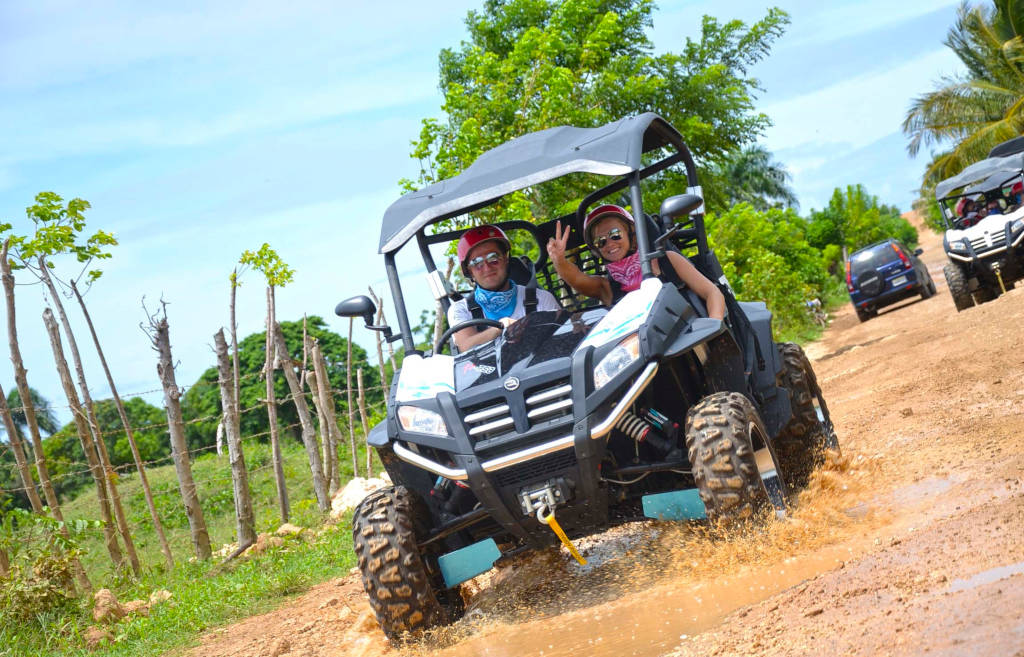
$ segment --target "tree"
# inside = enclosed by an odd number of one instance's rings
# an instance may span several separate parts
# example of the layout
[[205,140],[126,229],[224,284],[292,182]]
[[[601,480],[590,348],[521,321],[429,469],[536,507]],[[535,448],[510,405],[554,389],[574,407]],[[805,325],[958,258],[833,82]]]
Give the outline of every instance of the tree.
[[1024,0],[993,0],[991,6],[971,5],[965,0],[960,6],[956,22],[950,29],[944,42],[957,56],[966,68],[966,73],[943,77],[934,90],[915,99],[903,123],[903,131],[909,137],[908,150],[913,157],[924,146],[935,144],[950,145],[949,150],[935,155],[924,176],[924,187],[932,186],[939,181],[957,174],[968,165],[985,158],[994,145],[1024,133]]
[[804,305],[807,299],[823,296],[829,278],[818,251],[807,242],[807,223],[791,209],[770,209],[761,213],[748,204],[742,203],[721,214],[709,214],[706,223],[710,242],[722,263],[723,269],[738,298],[764,301],[774,314],[776,327],[785,332],[807,325],[810,320]]
[[[240,258],[239,264],[253,267],[264,274],[267,285],[267,312],[264,351],[265,356],[263,373],[265,378],[266,396],[265,402],[267,410],[274,470],[277,489],[281,522],[288,522],[290,511],[287,489],[285,484],[282,459],[279,443],[277,416],[278,411],[274,388],[275,350],[273,331],[276,321],[275,298],[275,288],[284,286],[292,281],[294,273],[268,244],[264,243],[256,252],[245,250]],[[231,282],[237,283],[237,278]]]
[[181,495],[190,527],[191,536],[197,559],[205,560],[211,556],[210,539],[191,470],[189,451],[185,439],[180,401],[181,391],[176,382],[169,335],[169,327],[166,315],[166,305],[162,304],[162,317],[155,313],[149,317],[149,326],[148,330],[154,350],[159,354],[157,370],[164,392],[165,407],[171,447]]
[[[36,203],[26,208],[26,213],[36,227],[32,237],[13,239],[14,252],[21,265],[45,284],[50,296],[49,302],[57,311],[73,359],[84,408],[88,421],[83,427],[93,435],[87,440],[83,438],[87,458],[89,446],[96,446],[98,459],[120,533],[134,574],[141,575],[141,568],[120,499],[114,475],[105,446],[99,433],[92,400],[76,340],[55,283],[56,276],[50,273],[55,267],[53,257],[63,255],[74,255],[79,264],[83,265],[78,275],[64,282],[75,294],[84,310],[85,306],[75,286],[76,279],[84,278],[90,285],[103,274],[98,270],[87,270],[92,261],[110,258],[111,254],[103,248],[118,244],[112,234],[99,230],[87,237],[84,233],[86,221],[84,214],[91,204],[77,197],[64,204],[62,197],[52,192],[41,192],[35,197]],[[94,339],[97,339],[87,314],[86,318]],[[105,368],[110,383],[109,369]]]
[[[57,418],[51,403],[37,391],[29,386],[29,396],[34,409],[39,429],[50,435],[58,430]],[[24,431],[28,426],[25,407],[22,402],[20,393],[15,387],[7,396],[7,404],[11,411],[13,420],[20,430]]]
[[[440,53],[440,89],[444,95],[444,119],[425,119],[411,155],[421,162],[418,180],[402,182],[409,189],[457,175],[486,150],[526,133],[565,124],[591,128],[628,115],[654,110],[678,128],[697,159],[708,165],[755,139],[769,124],[768,116],[753,111],[757,80],[749,75],[749,67],[764,57],[789,20],[786,12],[771,8],[763,19],[749,26],[736,19],[723,24],[705,15],[699,40],[686,39],[681,52],[655,55],[648,33],[653,21],[654,4],[647,0],[487,0],[482,10],[469,12],[466,21],[470,41]],[[595,186],[588,176],[571,176],[507,197],[496,206],[477,213],[483,221],[496,213],[507,219],[555,216]],[[659,194],[648,194],[652,207],[657,207]]]
[[811,210],[807,234],[809,244],[823,250],[829,245],[837,245],[847,253],[891,236],[911,246],[916,246],[918,239],[917,230],[901,217],[898,209],[882,204],[861,185],[847,185],[845,190],[836,188],[828,206],[820,211]]
[[[733,153],[711,170],[710,177],[716,183],[706,185],[706,204],[711,211],[721,202],[715,198],[720,195],[724,196],[725,204],[722,209],[741,203],[748,203],[755,209],[762,212],[771,208],[799,207],[795,193],[789,185],[790,176],[784,166],[772,160],[772,154],[761,145],[751,145]],[[717,190],[717,194],[713,196],[711,190]]]

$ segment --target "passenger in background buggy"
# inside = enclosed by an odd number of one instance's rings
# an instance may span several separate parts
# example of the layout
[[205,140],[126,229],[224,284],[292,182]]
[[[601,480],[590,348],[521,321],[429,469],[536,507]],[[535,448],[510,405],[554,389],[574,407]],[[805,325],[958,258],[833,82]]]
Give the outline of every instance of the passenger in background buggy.
[[[590,212],[585,219],[583,227],[585,240],[592,250],[603,258],[608,274],[604,276],[586,274],[566,258],[565,253],[571,226],[562,227],[557,221],[555,236],[548,240],[547,252],[558,275],[576,291],[589,297],[598,299],[609,308],[628,292],[638,289],[642,279],[642,271],[636,246],[634,217],[627,211],[618,205],[602,205]],[[721,291],[682,255],[674,251],[667,251],[665,255],[651,263],[653,272],[663,281],[686,285],[703,299],[710,317],[720,319],[724,318],[725,300]]]

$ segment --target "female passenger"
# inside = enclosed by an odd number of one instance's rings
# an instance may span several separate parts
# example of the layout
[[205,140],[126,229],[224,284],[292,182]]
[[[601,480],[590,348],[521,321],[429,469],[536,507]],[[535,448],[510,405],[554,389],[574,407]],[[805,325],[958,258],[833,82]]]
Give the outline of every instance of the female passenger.
[[[629,212],[617,205],[601,205],[588,214],[583,227],[585,240],[605,261],[608,276],[587,275],[564,256],[571,228],[567,225],[563,231],[560,222],[556,224],[556,235],[547,243],[547,252],[558,275],[576,291],[589,297],[598,299],[606,306],[611,306],[626,293],[638,289],[642,279],[642,272],[635,240],[635,221]],[[665,256],[651,262],[653,273],[663,280],[672,280],[672,275],[664,273],[663,268],[671,267],[675,276],[704,300],[710,318],[723,319],[726,301],[721,291],[682,255],[669,250]]]

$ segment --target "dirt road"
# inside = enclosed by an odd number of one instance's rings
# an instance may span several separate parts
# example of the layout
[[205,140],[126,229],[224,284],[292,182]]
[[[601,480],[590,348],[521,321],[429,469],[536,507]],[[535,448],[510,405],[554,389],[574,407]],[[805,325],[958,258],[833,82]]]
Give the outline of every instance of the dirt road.
[[[838,313],[822,340],[808,348],[835,422],[843,452],[818,472],[790,519],[749,536],[712,540],[693,528],[653,523],[620,529],[583,545],[592,564],[581,569],[564,553],[551,552],[492,575],[473,590],[466,619],[402,653],[460,656],[772,655],[933,655],[1024,656],[1024,293],[1024,288],[957,315],[940,272],[944,259],[939,236],[922,231],[922,246],[940,294],[930,300],[904,303],[861,325],[848,306]],[[356,577],[324,583],[285,608],[209,634],[190,655],[208,657],[242,655],[371,657],[402,654],[388,646],[369,612]]]

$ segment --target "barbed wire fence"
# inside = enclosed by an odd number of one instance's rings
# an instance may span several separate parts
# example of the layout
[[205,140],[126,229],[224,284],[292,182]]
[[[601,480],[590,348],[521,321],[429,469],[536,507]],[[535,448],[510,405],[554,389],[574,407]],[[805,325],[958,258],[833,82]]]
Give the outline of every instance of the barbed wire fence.
[[[47,463],[50,469],[50,480],[55,486],[68,479],[89,477],[90,471],[87,463],[48,458]],[[202,490],[232,489],[231,471],[226,466],[220,473],[195,480],[196,485]],[[382,398],[373,402],[367,401],[367,421],[379,415],[386,407],[387,390],[380,385],[364,387],[364,393],[375,396],[379,392]],[[190,531],[187,526],[177,526],[173,522],[163,528],[172,543],[180,546],[189,543]],[[140,487],[122,490],[122,497],[129,508],[144,509],[144,493]],[[132,430],[137,436],[157,431],[166,433],[169,424],[167,421],[132,424]],[[156,498],[181,495],[176,480],[151,487],[152,495]],[[185,426],[223,421],[223,412],[216,412],[184,420]],[[114,465],[115,472],[126,481],[138,475],[134,461]],[[173,456],[169,450],[166,455],[141,462],[146,471],[173,463]],[[257,466],[247,455],[247,469],[252,483],[254,475],[272,471],[273,463],[268,461]],[[262,443],[271,433],[267,430],[241,435],[244,447]],[[219,392],[219,381],[198,381],[190,386],[180,386],[182,397],[191,390],[207,388]],[[119,394],[123,401],[164,393],[163,387]],[[262,399],[257,403],[239,411],[240,419],[251,413],[262,414],[262,420],[266,422],[266,401]],[[191,461],[215,451],[218,447],[215,443],[191,448],[187,452]],[[100,436],[109,443],[127,435],[122,425],[119,429],[100,430]],[[15,463],[3,463],[8,482],[22,482]],[[27,486],[0,486],[0,498],[27,492]],[[359,441],[357,445],[368,449],[365,435],[357,418],[354,428]],[[337,404],[344,404],[345,388],[331,387],[330,391]],[[339,463],[346,463],[345,457],[352,447],[343,442],[336,445],[339,452]],[[296,395],[289,393],[277,397],[276,404],[281,407],[294,402]],[[290,434],[302,426],[300,422],[279,425],[279,429]],[[347,414],[338,412],[337,422],[346,434],[348,430]],[[262,377],[262,372],[241,375],[240,382]],[[140,514],[135,524],[150,525],[151,521]],[[7,443],[0,443],[0,457],[11,450]],[[312,393],[305,389],[301,394],[312,406]],[[318,440],[323,440],[324,427],[315,426]],[[70,409],[70,405],[51,404],[50,409]],[[12,413],[24,412],[24,406],[10,408]],[[184,517],[184,505],[174,511]],[[307,468],[303,476],[311,476]],[[216,403],[220,407],[219,395]]]

